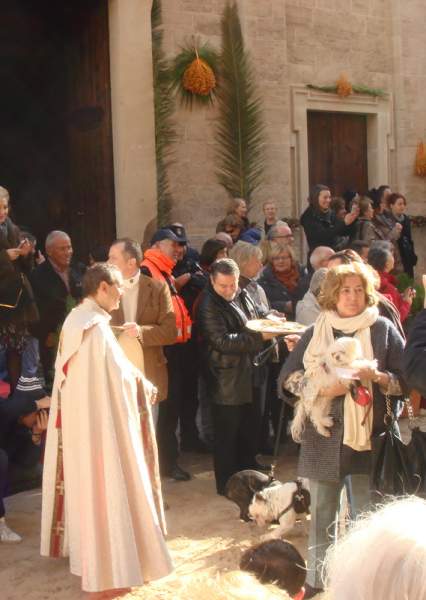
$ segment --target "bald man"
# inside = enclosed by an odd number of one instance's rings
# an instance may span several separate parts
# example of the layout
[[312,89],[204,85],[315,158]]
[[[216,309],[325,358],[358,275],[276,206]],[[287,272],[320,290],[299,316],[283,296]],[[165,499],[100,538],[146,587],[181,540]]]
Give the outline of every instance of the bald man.
[[40,357],[44,372],[47,389],[51,389],[54,374],[53,370],[60,330],[69,310],[79,302],[82,296],[81,282],[85,267],[80,264],[72,264],[73,249],[70,237],[63,231],[56,230],[49,233],[46,238],[45,247],[46,261],[36,267],[29,277],[31,283],[40,315],[40,321],[32,326],[32,333],[39,341]]
[[313,271],[316,271],[321,268],[327,268],[329,259],[336,253],[332,248],[325,246],[319,246],[315,248],[311,254],[309,261]]

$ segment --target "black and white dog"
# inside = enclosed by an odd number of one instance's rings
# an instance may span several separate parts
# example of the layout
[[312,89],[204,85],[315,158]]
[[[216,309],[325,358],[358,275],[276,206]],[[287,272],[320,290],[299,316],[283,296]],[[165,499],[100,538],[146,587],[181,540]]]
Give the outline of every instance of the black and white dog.
[[249,506],[248,512],[250,517],[255,520],[257,525],[262,527],[277,521],[279,522],[279,527],[275,528],[272,532],[266,535],[263,539],[271,539],[280,538],[289,533],[293,528],[297,519],[302,519],[306,530],[306,517],[310,512],[310,494],[308,490],[303,484],[301,480],[295,481],[264,488],[262,491],[256,492]]
[[240,509],[240,519],[247,522],[251,520],[248,512],[249,506],[252,501],[254,494],[264,489],[269,486],[280,485],[280,482],[275,479],[272,475],[268,475],[252,469],[246,469],[238,472],[231,476],[227,482],[225,488],[225,496],[230,500],[238,505]]

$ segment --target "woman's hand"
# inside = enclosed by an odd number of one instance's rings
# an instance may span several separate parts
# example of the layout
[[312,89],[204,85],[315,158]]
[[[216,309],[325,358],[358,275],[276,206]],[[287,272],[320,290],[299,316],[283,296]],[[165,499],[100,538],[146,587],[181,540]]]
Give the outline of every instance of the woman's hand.
[[320,395],[330,399],[332,399],[339,396],[345,395],[348,391],[346,386],[339,382],[336,383],[332,385],[321,389],[320,391]]
[[7,249],[6,252],[7,253],[10,260],[13,261],[17,260],[21,255],[20,249],[18,248],[10,248],[12,249]]
[[284,340],[289,351],[290,352],[292,352],[297,344],[301,338],[301,336],[297,334],[292,334],[285,336]]
[[400,237],[402,229],[402,225],[400,223],[396,223],[394,227],[393,226],[393,230],[395,233],[395,239],[397,239]]
[[369,366],[365,366],[365,367],[360,368],[354,373],[354,377],[364,380],[368,380],[368,381],[377,379],[379,372],[376,367]]
[[410,287],[404,291],[402,295],[403,299],[411,305],[416,295],[416,292],[414,288]]
[[350,213],[347,213],[344,218],[344,221],[347,226],[351,225],[359,216],[359,211],[360,213],[359,206],[355,204],[354,204]]

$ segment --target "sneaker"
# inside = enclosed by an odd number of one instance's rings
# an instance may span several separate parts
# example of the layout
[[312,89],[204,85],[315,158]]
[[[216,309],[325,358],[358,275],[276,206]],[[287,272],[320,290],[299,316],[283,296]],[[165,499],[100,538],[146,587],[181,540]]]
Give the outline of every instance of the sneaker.
[[7,525],[4,520],[0,522],[0,543],[18,543],[22,541],[22,537],[17,534],[10,529]]

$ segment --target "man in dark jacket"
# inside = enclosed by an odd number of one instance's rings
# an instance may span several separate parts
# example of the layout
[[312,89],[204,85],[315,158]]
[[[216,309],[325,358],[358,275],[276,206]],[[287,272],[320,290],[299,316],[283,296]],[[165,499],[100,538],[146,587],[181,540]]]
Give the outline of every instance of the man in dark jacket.
[[203,294],[198,311],[198,319],[203,353],[202,364],[212,410],[215,431],[214,450],[214,465],[217,493],[223,496],[226,483],[231,475],[240,470],[256,467],[255,455],[256,451],[253,433],[252,382],[253,356],[263,348],[263,340],[272,339],[273,335],[250,332],[246,327],[247,318],[238,301],[238,286],[239,270],[237,265],[232,259],[221,259],[212,264],[209,282]]
[[40,316],[39,322],[32,327],[32,334],[39,340],[40,356],[46,382],[47,389],[51,389],[53,381],[53,370],[59,334],[60,329],[69,311],[80,301],[82,296],[81,281],[85,269],[83,265],[71,263],[73,252],[71,241],[68,235],[61,231],[52,231],[46,238],[45,247],[47,256],[47,260],[36,267],[29,277],[32,286]]
[[[403,367],[405,380],[409,388],[417,390],[422,396],[426,396],[426,307],[417,316],[413,324],[409,334],[403,357]],[[426,288],[426,276],[423,274],[423,284]]]

